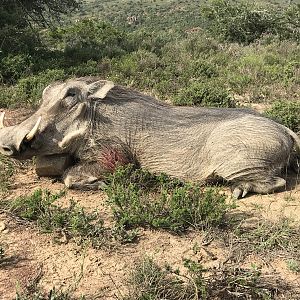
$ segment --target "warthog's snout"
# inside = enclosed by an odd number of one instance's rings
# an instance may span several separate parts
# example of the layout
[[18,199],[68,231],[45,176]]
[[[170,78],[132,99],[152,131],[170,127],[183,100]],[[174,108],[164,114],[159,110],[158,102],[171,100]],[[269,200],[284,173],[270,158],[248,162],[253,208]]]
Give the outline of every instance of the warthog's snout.
[[0,153],[6,156],[18,158],[22,158],[22,155],[31,147],[33,140],[34,142],[35,137],[38,132],[41,121],[41,117],[38,117],[36,121],[33,126],[29,124],[26,121],[16,126],[4,127],[4,113],[1,114],[0,121],[0,128],[1,126],[0,135]]
[[6,156],[16,156],[18,152],[18,151],[14,145],[12,144],[7,144],[5,145],[0,145],[0,150],[1,154],[5,155]]

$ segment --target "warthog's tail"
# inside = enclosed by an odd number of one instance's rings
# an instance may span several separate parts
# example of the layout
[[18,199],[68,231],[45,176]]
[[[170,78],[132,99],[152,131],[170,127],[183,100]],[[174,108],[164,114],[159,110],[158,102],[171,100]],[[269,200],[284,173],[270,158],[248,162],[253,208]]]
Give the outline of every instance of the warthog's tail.
[[288,133],[292,138],[294,140],[294,144],[296,148],[298,154],[300,154],[300,139],[297,134],[290,129],[284,126],[283,126]]
[[290,129],[287,127],[281,124],[279,125],[290,135],[294,142],[294,145],[296,152],[297,153],[291,154],[291,158],[292,158],[289,164],[290,168],[291,167],[298,175],[300,171],[300,139],[298,135]]

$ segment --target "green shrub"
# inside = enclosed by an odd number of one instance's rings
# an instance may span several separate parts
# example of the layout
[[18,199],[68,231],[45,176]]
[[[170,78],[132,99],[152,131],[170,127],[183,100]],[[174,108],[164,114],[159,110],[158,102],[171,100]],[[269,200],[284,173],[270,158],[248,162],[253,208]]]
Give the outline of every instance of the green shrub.
[[300,102],[282,101],[277,101],[265,112],[266,116],[276,120],[294,131],[300,131]]
[[28,196],[23,196],[19,197],[10,203],[9,207],[11,212],[22,218],[32,221],[37,221],[48,212],[48,210],[57,199],[61,198],[64,194],[64,192],[60,192],[56,194],[52,194],[48,191],[42,191],[41,189],[37,189],[32,195]]
[[0,65],[0,79],[1,77],[3,82],[15,83],[18,79],[25,76],[29,74],[31,70],[31,68],[33,64],[31,56],[27,54],[21,54],[15,55],[9,54],[11,55],[6,56],[1,60]]
[[216,67],[212,62],[204,60],[205,59],[198,59],[196,60],[191,62],[190,68],[189,73],[190,71],[190,77],[193,78],[199,78],[203,77],[208,78],[216,77],[218,76],[218,72]]
[[[170,67],[165,65],[163,61],[154,53],[144,50],[140,49],[140,50],[132,52],[123,56],[119,58],[113,58],[110,65],[109,76],[111,79],[124,85],[130,85],[139,90],[150,91],[156,90],[156,92],[162,90],[162,95],[168,94],[171,92],[169,87],[172,85],[172,80],[169,79],[173,77],[169,72]],[[168,88],[160,89],[162,83],[167,76]]]
[[104,227],[103,221],[99,214],[96,212],[87,213],[83,208],[79,206],[72,200],[69,206],[65,208],[58,206],[54,202],[63,196],[66,192],[62,191],[54,194],[46,190],[39,189],[27,196],[22,196],[9,203],[8,206],[11,213],[19,217],[36,223],[37,227],[43,232],[49,233],[54,232],[59,232],[68,239],[69,238],[74,238],[79,244],[85,241],[89,241],[94,248],[106,247],[108,248],[114,245],[114,242],[127,243],[132,242],[137,238],[137,231],[125,231],[124,227],[118,225],[111,228]]
[[183,259],[183,265],[186,271],[181,273],[178,269],[175,269],[168,265],[161,267],[152,258],[144,258],[136,262],[125,283],[128,290],[128,294],[120,298],[123,300],[159,300],[163,299],[168,300],[223,299],[273,299],[277,296],[277,291],[273,283],[269,283],[262,275],[261,269],[253,264],[247,269],[236,266],[227,266],[226,264],[220,268],[208,269],[204,269],[200,263],[189,259]]
[[64,70],[58,69],[50,69],[35,75],[33,75],[19,80],[17,85],[17,89],[15,97],[15,103],[18,105],[21,101],[29,104],[34,105],[41,99],[43,89],[48,85],[54,81],[66,79],[67,75],[66,77]]
[[98,225],[102,228],[103,222],[96,213],[94,214],[86,214],[82,208],[78,206],[72,201],[68,208],[62,208],[54,204],[55,201],[63,196],[66,192],[62,191],[55,194],[45,190],[38,189],[28,196],[22,196],[16,199],[9,204],[9,208],[11,212],[21,218],[36,222],[39,228],[44,232],[52,232],[58,229],[63,230],[71,236],[76,237],[82,237],[84,240],[90,236],[91,232],[95,233],[95,229]]
[[1,26],[0,33],[0,40],[2,41],[0,45],[0,55],[3,54],[6,56],[8,54],[30,54],[34,53],[37,47],[41,47],[41,43],[38,37],[37,29],[30,28],[29,26],[23,28],[19,28],[13,25],[6,24]]
[[2,85],[0,85],[0,107],[5,108],[7,108],[11,106],[15,103],[16,99],[15,100],[16,92],[16,86]]
[[220,50],[220,45],[217,40],[209,36],[209,34],[205,31],[201,31],[200,33],[193,35],[189,37],[185,40],[183,40],[184,47],[186,51],[187,51],[191,54],[194,59],[201,59],[212,56]]
[[128,34],[128,40],[129,46],[132,51],[137,51],[135,50],[141,49],[154,53],[157,55],[160,55],[163,48],[167,43],[172,41],[174,37],[175,36],[171,35],[164,31],[149,31],[145,29],[139,29],[141,30],[136,30]]
[[235,107],[234,101],[230,95],[227,90],[221,87],[217,84],[212,82],[213,83],[207,82],[197,82],[192,84],[186,88],[181,90],[178,95],[174,99],[173,103],[176,105],[184,105],[210,107]]
[[[128,295],[121,298],[123,300],[158,300],[162,299],[169,300],[183,300],[206,299],[205,294],[205,285],[202,285],[202,274],[198,275],[196,283],[192,278],[181,276],[178,272],[174,272],[168,268],[162,268],[150,258],[146,258],[137,262],[136,261],[134,268],[128,277],[126,284],[129,291]],[[201,296],[201,298],[197,297]]]
[[67,72],[75,76],[99,76],[100,70],[97,61],[92,60],[88,60],[87,62],[82,63],[78,65],[73,66],[67,69]]
[[138,226],[167,229],[176,232],[181,232],[191,228],[202,228],[212,226],[219,226],[223,224],[226,212],[230,209],[230,205],[226,204],[226,196],[220,193],[218,189],[214,188],[204,188],[196,185],[188,184],[184,184],[176,179],[172,179],[163,174],[158,175],[154,175],[145,170],[136,169],[130,165],[119,169],[108,179],[109,184],[106,190],[109,199],[108,202],[111,205],[117,224],[130,228]]
[[67,59],[71,62],[78,61],[96,60],[105,57],[114,57],[125,53],[127,48],[129,47],[126,34],[109,24],[102,21],[91,19],[83,19],[68,26],[57,28],[49,32],[49,43],[56,44],[58,49],[63,50]]
[[288,6],[283,10],[279,7],[276,12],[277,12],[273,18],[277,20],[276,32],[282,40],[283,39],[288,39],[296,41],[298,44],[300,41],[300,4],[298,3],[292,3],[292,4]]
[[291,39],[299,42],[300,38],[299,21],[299,17],[300,5],[293,5],[289,7],[281,7],[269,6],[261,7],[249,2],[243,2],[219,0],[214,0],[202,7],[202,15],[207,28],[215,37],[231,42],[235,42],[248,44],[253,42],[261,37],[265,34],[269,34],[271,33],[277,35],[282,39]]

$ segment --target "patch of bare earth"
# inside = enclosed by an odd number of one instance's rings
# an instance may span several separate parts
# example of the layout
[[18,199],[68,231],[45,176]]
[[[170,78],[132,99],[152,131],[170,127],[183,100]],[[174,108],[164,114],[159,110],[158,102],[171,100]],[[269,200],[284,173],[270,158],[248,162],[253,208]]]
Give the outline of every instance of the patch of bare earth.
[[[52,234],[41,233],[34,225],[15,218],[9,214],[2,212],[0,216],[0,244],[4,247],[5,255],[0,267],[0,300],[6,300],[15,299],[16,289],[29,288],[38,282],[43,289],[48,290],[54,287],[65,289],[76,287],[75,295],[86,295],[88,299],[116,299],[127,292],[123,282],[136,261],[146,255],[151,257],[162,266],[168,264],[175,268],[182,269],[183,259],[188,258],[197,261],[207,267],[218,269],[233,261],[241,267],[250,267],[254,264],[262,268],[262,274],[272,282],[275,288],[284,284],[289,288],[282,291],[277,299],[300,299],[300,275],[291,271],[287,266],[288,256],[273,252],[268,252],[268,257],[253,253],[238,260],[239,248],[234,242],[226,244],[212,234],[212,242],[206,243],[210,238],[210,232],[197,232],[193,231],[182,235],[174,235],[164,231],[144,229],[139,230],[139,240],[133,244],[121,245],[113,249],[105,249],[95,250],[90,245],[80,246],[72,241],[60,244],[54,241]],[[284,216],[295,220],[298,225],[300,221],[300,185],[296,177],[292,177],[286,190],[272,195],[252,195],[238,202],[234,214],[238,215],[247,222],[255,220],[265,220],[276,221]],[[38,178],[31,164],[27,164],[18,169],[11,184],[7,199],[13,199],[21,195],[27,195],[37,188],[48,189],[56,192],[64,188],[63,184],[44,178]],[[63,205],[67,205],[72,198],[83,207],[90,210],[98,209],[108,225],[112,220],[111,210],[106,203],[106,195],[101,192],[90,192],[68,191],[65,197],[59,200]]]
[[[192,232],[178,236],[163,231],[141,230],[139,242],[132,244],[122,245],[111,250],[106,249],[100,250],[93,249],[89,246],[79,246],[71,241],[66,244],[57,244],[53,239],[53,235],[40,233],[33,225],[19,220],[3,212],[0,216],[0,222],[5,223],[5,228],[1,233],[1,243],[5,248],[5,260],[0,269],[0,299],[14,299],[16,288],[29,287],[35,281],[39,280],[41,286],[47,290],[55,286],[67,289],[71,286],[77,286],[75,294],[93,297],[97,296],[101,299],[113,299],[125,292],[123,283],[134,262],[145,255],[151,256],[162,265],[167,263],[174,267],[182,268],[184,258],[190,258],[209,267],[219,268],[235,251],[232,247],[224,245],[216,239],[206,245],[207,234],[199,232]],[[260,218],[275,221],[283,216],[294,218],[295,222],[300,222],[300,185],[296,184],[293,189],[270,195],[254,195],[239,201],[235,213],[244,216],[245,220],[251,221],[251,218]],[[291,289],[285,293],[291,297],[296,294],[300,283],[300,275],[289,270],[286,263],[287,257],[281,257],[277,255],[266,260],[259,255],[253,254],[240,262],[240,266],[249,267],[254,263],[262,268],[264,276],[273,277],[274,283],[284,281]],[[39,179],[35,174],[33,167],[29,166],[21,168],[14,178],[8,198],[12,199],[20,195],[25,195],[38,188],[47,189],[57,191],[65,187],[60,183],[52,183],[50,179]],[[69,191],[65,197],[60,200],[64,206],[72,198],[83,207],[89,209],[98,209],[106,221],[110,223],[111,213],[105,202],[106,198],[102,192],[89,192]]]

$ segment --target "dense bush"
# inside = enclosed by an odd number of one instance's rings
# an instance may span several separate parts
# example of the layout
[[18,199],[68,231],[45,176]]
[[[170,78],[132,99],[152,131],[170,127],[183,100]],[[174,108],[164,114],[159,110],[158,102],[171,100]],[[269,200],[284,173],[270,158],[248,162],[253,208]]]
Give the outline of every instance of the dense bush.
[[186,230],[191,227],[195,229],[199,229],[212,226],[219,226],[224,224],[226,212],[230,209],[230,205],[226,203],[226,196],[220,193],[218,189],[214,188],[206,188],[186,183],[185,184],[164,174],[156,175],[152,174],[145,170],[136,169],[131,165],[119,169],[108,179],[109,183],[106,190],[117,224],[126,228],[130,228],[138,226],[167,229],[176,232],[181,232]]
[[57,29],[50,31],[49,35],[51,43],[55,43],[60,49],[64,51],[66,58],[72,61],[86,61],[92,59],[99,59],[105,57],[114,57],[126,53],[126,51],[129,47],[127,38],[125,33],[119,30],[107,23],[101,21],[90,19],[84,19],[69,26],[57,28]]
[[271,6],[265,7],[261,7],[249,2],[243,2],[219,0],[214,0],[210,2],[210,5],[203,6],[202,15],[206,22],[207,29],[216,37],[231,42],[235,42],[248,44],[258,39],[263,35],[272,33],[277,35],[282,39],[291,39],[300,42],[300,29],[299,25],[300,5],[296,5],[286,8]]
[[0,31],[0,42],[1,40],[0,49],[0,56],[10,54],[30,54],[34,53],[36,48],[41,47],[41,42],[38,37],[38,33],[28,28],[17,28],[13,26],[9,25],[4,25]]
[[[109,17],[116,26],[100,19],[79,19],[53,29],[39,31],[39,40],[29,39],[22,50],[1,51],[0,78],[1,82],[0,105],[7,106],[23,103],[35,103],[40,96],[43,88],[52,80],[61,80],[67,77],[97,75],[151,94],[163,100],[173,101],[179,105],[192,105],[234,107],[231,95],[243,102],[271,102],[278,99],[297,100],[299,94],[300,46],[296,43],[299,26],[299,5],[282,6],[280,10],[276,4],[259,10],[254,4],[248,5],[242,2],[215,0],[205,4],[197,4],[193,1],[180,2],[181,6],[192,12],[197,18],[189,24],[197,27],[185,28],[187,12],[169,12],[170,3],[160,2],[156,4],[148,3],[143,11],[134,4],[124,1],[124,11],[113,12],[101,3],[102,10],[99,14],[103,16],[109,11]],[[136,24],[123,26],[122,20],[126,20],[126,13],[137,10],[144,14]],[[13,33],[17,40],[25,32]],[[152,20],[150,16],[154,15],[159,11],[160,16]],[[228,43],[228,41],[236,41],[250,45]],[[116,9],[120,3],[112,4]],[[268,24],[267,32],[262,32]],[[10,44],[14,49],[14,41]],[[154,23],[149,27],[144,25]]]
[[0,78],[1,78],[3,82],[14,83],[16,83],[17,80],[22,77],[26,77],[30,72],[33,64],[31,55],[26,54],[22,54],[14,55],[10,54],[6,56],[1,59],[0,64]]
[[28,103],[32,105],[35,105],[41,97],[43,89],[49,84],[54,81],[58,80],[62,80],[66,78],[64,70],[58,69],[50,69],[40,73],[36,75],[28,76],[30,77],[23,78],[19,81],[16,88],[16,92],[14,96],[17,100],[17,102],[22,102]]
[[174,104],[179,105],[192,105],[210,107],[235,107],[235,103],[234,101],[226,89],[223,88],[216,83],[212,82],[213,83],[207,82],[197,82],[192,84],[186,88],[181,90],[178,95],[174,100]]
[[294,131],[300,131],[300,103],[298,102],[284,101],[277,101],[266,111],[266,115],[278,121],[284,125],[288,127]]

